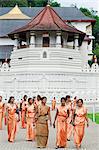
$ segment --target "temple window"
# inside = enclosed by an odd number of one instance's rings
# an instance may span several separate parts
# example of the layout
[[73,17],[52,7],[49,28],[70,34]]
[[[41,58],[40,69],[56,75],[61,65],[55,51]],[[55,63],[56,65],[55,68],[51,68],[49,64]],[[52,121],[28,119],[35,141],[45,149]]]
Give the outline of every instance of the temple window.
[[47,52],[45,50],[43,53],[43,58],[47,58]]

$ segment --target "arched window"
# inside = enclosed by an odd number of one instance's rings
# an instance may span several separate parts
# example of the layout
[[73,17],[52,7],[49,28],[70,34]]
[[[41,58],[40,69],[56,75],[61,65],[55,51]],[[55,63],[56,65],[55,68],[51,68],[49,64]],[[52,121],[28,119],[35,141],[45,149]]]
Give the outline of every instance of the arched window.
[[47,58],[47,52],[45,50],[43,53],[43,58]]

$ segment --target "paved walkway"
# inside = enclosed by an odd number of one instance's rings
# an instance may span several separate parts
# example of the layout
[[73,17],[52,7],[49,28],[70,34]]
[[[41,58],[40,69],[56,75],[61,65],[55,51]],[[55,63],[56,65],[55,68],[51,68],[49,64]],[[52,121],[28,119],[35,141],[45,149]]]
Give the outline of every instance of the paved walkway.
[[[34,150],[38,149],[36,147],[36,143],[34,142],[27,142],[25,139],[25,129],[20,129],[19,127],[19,130],[17,134],[16,139],[14,143],[8,143],[7,138],[7,131],[5,126],[4,128],[1,132],[0,130],[0,150]],[[90,120],[90,127],[88,128],[86,128],[85,136],[82,144],[82,149],[80,150],[99,150],[99,125],[96,125],[94,122],[93,124]],[[51,150],[55,149],[55,128],[54,130],[51,126],[50,128],[48,146],[45,150]],[[69,143],[68,141],[68,146],[70,147],[65,150],[75,150],[76,150],[73,142],[73,137]],[[55,114],[55,111],[53,112],[51,112],[52,118],[52,120]],[[62,149],[64,150],[66,149]]]

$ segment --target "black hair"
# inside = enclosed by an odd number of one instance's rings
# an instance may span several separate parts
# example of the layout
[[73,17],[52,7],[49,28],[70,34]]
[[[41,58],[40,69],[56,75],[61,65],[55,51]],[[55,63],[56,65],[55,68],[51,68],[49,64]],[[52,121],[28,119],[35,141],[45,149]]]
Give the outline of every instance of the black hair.
[[40,95],[37,95],[37,100],[41,100],[42,99]]
[[36,97],[34,95],[33,100],[34,103]]
[[66,101],[69,97],[70,99],[70,95],[66,95]]
[[77,101],[77,105],[79,101],[81,101],[83,105],[83,99],[78,99]]
[[14,98],[14,96],[11,96],[8,101],[8,103],[10,103],[12,98]]
[[28,103],[31,99],[33,98],[28,98]]
[[77,99],[77,96],[75,96],[74,99]]
[[27,95],[24,95],[23,98],[25,98],[26,97],[27,99]]
[[61,100],[62,103],[62,100],[65,100],[65,97],[62,97]]
[[44,96],[44,97],[41,98],[41,100],[46,99],[48,98]]

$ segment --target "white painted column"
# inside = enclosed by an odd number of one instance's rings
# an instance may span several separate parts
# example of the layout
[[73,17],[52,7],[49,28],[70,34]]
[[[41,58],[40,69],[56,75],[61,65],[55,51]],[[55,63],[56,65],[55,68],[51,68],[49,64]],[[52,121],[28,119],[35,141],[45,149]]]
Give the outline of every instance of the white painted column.
[[18,37],[19,37],[18,34],[14,34],[14,40],[15,38],[14,42],[15,40],[14,45],[13,51],[14,50],[18,49],[19,44]]
[[30,32],[30,47],[35,47],[35,33],[34,32]]
[[80,46],[80,51],[82,56],[82,60],[83,64],[81,65],[85,66],[88,62],[88,41],[84,40],[82,43],[81,48]]
[[56,40],[56,47],[61,47],[61,33],[57,33]]
[[74,38],[74,45],[76,50],[80,49],[79,48],[79,42],[78,44],[79,35],[75,35]]
[[63,47],[67,47],[68,34],[69,33],[65,33],[63,37]]

